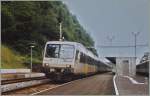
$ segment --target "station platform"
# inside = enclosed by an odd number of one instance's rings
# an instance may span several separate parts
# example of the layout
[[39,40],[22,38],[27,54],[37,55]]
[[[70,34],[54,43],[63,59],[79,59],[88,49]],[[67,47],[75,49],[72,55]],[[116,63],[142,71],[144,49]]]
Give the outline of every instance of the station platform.
[[95,75],[80,79],[76,80],[66,83],[61,86],[55,88],[47,89],[43,91],[39,92],[35,95],[113,95],[113,90],[114,92],[113,87],[113,75],[110,71],[110,73],[104,73]]
[[38,77],[42,77],[46,75],[44,73],[36,72],[31,72],[31,70],[29,69],[0,69],[1,79],[2,80],[8,80],[15,79],[28,78]]
[[148,95],[149,93],[149,89],[148,78],[143,77],[139,76],[131,77],[127,76],[115,75],[114,78],[114,83],[116,95]]

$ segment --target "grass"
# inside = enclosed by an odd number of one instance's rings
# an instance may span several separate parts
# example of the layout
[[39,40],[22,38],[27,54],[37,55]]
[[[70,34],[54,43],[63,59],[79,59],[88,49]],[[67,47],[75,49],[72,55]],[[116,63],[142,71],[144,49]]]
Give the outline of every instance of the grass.
[[[26,68],[30,68],[30,56],[28,56],[20,55],[20,54],[16,52],[12,49],[7,46],[3,45],[1,45],[1,68],[4,69],[15,69]],[[34,57],[33,55],[33,59],[32,63],[35,64],[42,64],[42,59],[38,59],[38,57]]]
[[24,61],[25,57],[20,55],[15,52],[10,48],[6,46],[2,45],[1,46],[1,68],[4,69],[12,69],[23,68],[27,68],[25,65],[23,61]]

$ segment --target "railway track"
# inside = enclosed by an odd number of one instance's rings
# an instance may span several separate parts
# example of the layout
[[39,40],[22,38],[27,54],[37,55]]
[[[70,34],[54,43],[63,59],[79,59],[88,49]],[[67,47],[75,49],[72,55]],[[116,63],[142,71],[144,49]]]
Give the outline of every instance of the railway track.
[[56,84],[49,82],[47,83],[45,83],[33,86],[27,87],[20,89],[6,92],[3,92],[2,95],[33,95],[39,92],[41,92],[41,90],[45,90],[51,88],[61,85],[62,84]]
[[1,85],[9,84],[21,82],[29,81],[33,80],[37,80],[46,79],[46,77],[34,77],[32,78],[23,78],[15,79],[5,80],[1,80]]
[[32,86],[19,89],[5,92],[2,92],[2,95],[15,95],[13,94],[18,95],[35,95],[39,93],[43,92],[47,90],[51,90],[56,88],[62,86],[66,85],[75,81],[79,81],[80,80],[85,79],[88,77],[84,78],[83,78],[75,80],[65,83],[55,83],[50,81],[50,82],[45,83]]
[[18,79],[6,80],[2,80],[1,83],[1,92],[3,93],[7,93],[7,92],[16,90],[25,88],[38,85],[48,83],[50,80],[48,78],[44,77],[34,77],[32,78],[22,78]]
[[[49,95],[47,94],[51,95],[51,93],[47,93],[47,92],[51,92],[55,91],[54,92],[58,90],[56,89],[60,90],[58,89],[63,88],[65,87],[70,89],[67,89],[67,91],[72,90],[81,90],[77,88],[78,89],[71,89],[69,88],[73,88],[68,86],[76,86],[80,88],[79,86],[83,87],[82,84],[83,83],[85,83],[84,86],[86,83],[90,85],[86,85],[90,87],[89,88],[93,87],[92,89],[94,88],[95,84],[94,87],[92,83],[92,85],[89,83],[87,82],[91,82],[92,79],[92,81],[95,80],[93,81],[97,80],[97,83],[100,82],[98,83],[102,82],[100,83],[104,82],[103,80],[101,81],[99,81],[101,77],[102,76],[98,77],[97,76],[99,75],[94,75],[96,76],[92,76],[80,79],[74,80],[70,82],[58,84],[58,83],[51,82],[51,81],[46,83],[40,84],[34,86],[26,87],[21,89],[5,92],[3,92],[2,95],[37,95],[42,94]],[[66,89],[61,89],[62,95],[63,93],[68,94],[74,94],[72,93],[68,93],[64,91],[62,91],[63,90],[64,90]],[[99,88],[101,85],[102,87],[101,83],[99,87],[97,85],[98,89],[95,90],[99,90]],[[79,82],[83,82],[81,84],[81,86]],[[105,89],[101,88],[104,90],[108,88],[103,88]],[[58,93],[55,94],[60,94],[59,91]],[[105,77],[104,75],[103,79],[104,77],[107,78],[107,76]],[[79,92],[78,94],[80,94]],[[93,94],[92,92],[91,94]],[[97,94],[99,94],[98,92]]]

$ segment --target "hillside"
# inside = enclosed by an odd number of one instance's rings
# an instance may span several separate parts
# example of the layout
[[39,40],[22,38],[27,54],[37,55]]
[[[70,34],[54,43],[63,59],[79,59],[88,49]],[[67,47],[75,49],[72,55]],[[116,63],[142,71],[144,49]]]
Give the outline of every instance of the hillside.
[[7,46],[2,45],[1,48],[1,61],[2,59],[1,63],[1,67],[4,68],[8,68],[6,69],[13,68],[27,68],[23,63],[23,62],[25,58],[26,57],[21,56],[17,53],[12,50],[10,50],[12,49],[7,47]]
[[[42,53],[44,46],[47,41],[55,40],[59,40],[59,23],[61,20],[62,24],[62,30],[65,40],[79,42],[86,46],[94,46],[94,42],[92,38],[80,24],[75,15],[71,14],[68,9],[67,6],[60,1],[36,1],[38,2],[30,1],[2,1],[1,6],[1,24],[2,24],[1,28],[2,44],[6,45],[10,48],[12,52],[16,52],[21,55],[19,56],[25,56],[25,61],[26,59],[28,64],[29,63],[30,51],[30,43],[33,42],[37,45],[36,46],[33,50],[34,57],[35,61],[40,62],[42,62]],[[92,49],[92,52],[97,55],[97,54],[96,50]],[[4,57],[7,58],[7,56]]]

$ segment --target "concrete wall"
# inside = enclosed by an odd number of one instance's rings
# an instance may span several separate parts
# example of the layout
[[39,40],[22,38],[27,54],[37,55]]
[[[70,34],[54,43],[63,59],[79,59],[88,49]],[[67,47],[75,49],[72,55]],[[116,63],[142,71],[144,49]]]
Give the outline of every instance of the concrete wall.
[[136,72],[136,68],[135,59],[134,57],[116,57],[116,74],[121,75],[134,76],[135,76]]

